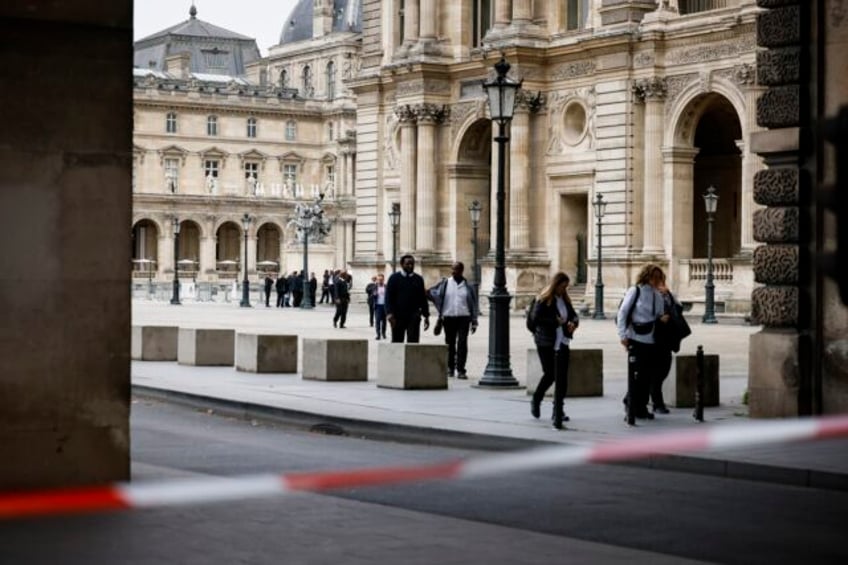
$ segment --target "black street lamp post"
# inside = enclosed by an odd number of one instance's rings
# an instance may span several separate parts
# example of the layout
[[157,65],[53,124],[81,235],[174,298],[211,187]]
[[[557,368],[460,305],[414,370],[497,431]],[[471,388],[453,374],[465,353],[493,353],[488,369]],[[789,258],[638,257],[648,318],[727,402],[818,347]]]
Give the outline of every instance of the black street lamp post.
[[597,274],[595,288],[595,306],[593,319],[605,319],[603,302],[604,298],[604,288],[602,270],[602,219],[604,216],[607,203],[603,201],[603,197],[601,193],[597,193],[593,205],[597,221]]
[[393,272],[397,270],[397,237],[400,221],[401,212],[399,203],[392,203],[391,210],[388,214],[390,221],[392,232],[392,270]]
[[714,216],[717,209],[718,196],[716,190],[713,186],[709,186],[706,193],[703,195],[707,217],[707,277],[705,287],[705,309],[702,321],[705,324],[716,324],[714,294],[713,269],[713,230]]
[[496,76],[492,81],[483,83],[483,87],[487,94],[491,119],[498,124],[498,134],[495,140],[498,144],[498,176],[496,200],[497,204],[495,269],[493,290],[489,296],[490,306],[490,317],[488,362],[478,386],[485,387],[506,387],[517,388],[519,384],[512,374],[509,350],[510,346],[509,321],[511,297],[506,287],[505,256],[505,148],[509,138],[506,132],[506,126],[512,121],[516,95],[522,83],[506,77],[511,65],[503,57],[495,65]]
[[478,200],[474,200],[468,207],[470,213],[472,232],[473,258],[474,287],[476,296],[479,298],[480,278],[481,278],[480,267],[478,259],[478,230],[483,208]]
[[178,264],[180,223],[178,217],[172,218],[172,223],[174,239],[174,269],[173,290],[170,304],[175,305],[181,305],[180,297],[179,268]]
[[248,230],[251,222],[251,218],[248,213],[245,213],[242,218],[242,222],[244,235],[244,248],[243,267],[242,298],[240,303],[240,307],[252,307],[249,298],[248,260]]

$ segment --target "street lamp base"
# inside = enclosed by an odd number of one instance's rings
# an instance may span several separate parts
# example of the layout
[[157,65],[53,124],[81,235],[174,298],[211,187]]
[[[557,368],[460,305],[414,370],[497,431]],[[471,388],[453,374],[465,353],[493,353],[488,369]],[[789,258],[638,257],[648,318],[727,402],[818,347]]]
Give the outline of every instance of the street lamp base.
[[495,389],[500,390],[521,390],[526,388],[526,387],[513,378],[514,384],[507,382],[501,382],[493,383],[485,381],[482,379],[477,383],[472,385],[472,388],[481,389],[487,389],[491,390]]
[[592,319],[599,320],[603,320],[607,319],[607,318],[603,312],[595,312],[593,316],[592,315]]
[[704,316],[702,319],[702,323],[705,324],[717,324],[718,320],[714,317],[710,317]]
[[181,304],[180,300],[176,299],[171,299],[170,302],[171,305],[181,305]]

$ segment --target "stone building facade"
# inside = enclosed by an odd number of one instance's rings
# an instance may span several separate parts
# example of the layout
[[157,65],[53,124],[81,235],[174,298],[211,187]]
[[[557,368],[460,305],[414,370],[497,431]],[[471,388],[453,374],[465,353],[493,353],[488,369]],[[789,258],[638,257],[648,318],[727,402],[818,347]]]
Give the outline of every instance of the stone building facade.
[[[242,219],[246,213],[252,219],[247,229],[247,269],[250,280],[256,282],[266,272],[290,272],[302,268],[302,238],[291,222],[297,205],[324,195],[324,208],[334,224],[326,236],[316,231],[310,237],[310,270],[317,272],[347,264],[353,255],[353,152],[355,111],[351,94],[343,89],[341,77],[329,73],[311,78],[304,57],[287,57],[285,65],[293,75],[299,69],[301,82],[281,80],[283,64],[275,62],[290,55],[282,43],[268,60],[261,58],[255,40],[200,20],[193,5],[188,20],[135,43],[133,162],[133,276],[140,290],[172,278],[175,264],[173,220],[179,221],[178,267],[182,276],[206,288],[227,287],[243,276],[245,232]],[[328,46],[329,54],[338,58],[341,69],[345,51]]]
[[492,283],[496,174],[492,128],[481,84],[502,54],[512,66],[510,76],[524,80],[511,129],[506,177],[506,258],[508,286],[521,304],[552,272],[562,269],[586,284],[587,300],[596,276],[596,221],[590,202],[600,193],[608,204],[602,221],[603,263],[607,308],[612,308],[644,262],[656,261],[665,267],[682,300],[703,304],[707,248],[703,193],[712,184],[720,194],[714,243],[717,306],[729,312],[748,312],[754,286],[752,217],[755,210],[751,181],[763,163],[750,149],[750,135],[756,131],[755,102],[762,89],[756,83],[755,1],[751,0],[706,1],[582,0],[555,2],[494,0],[490,1],[391,0],[363,2],[361,71],[348,83],[357,95],[357,202],[355,267],[383,269],[393,249],[387,213],[395,203],[401,204],[400,251],[415,253],[428,280],[444,272],[453,259],[472,262],[472,226],[467,208],[474,199],[485,203],[478,244],[483,252],[482,288]]

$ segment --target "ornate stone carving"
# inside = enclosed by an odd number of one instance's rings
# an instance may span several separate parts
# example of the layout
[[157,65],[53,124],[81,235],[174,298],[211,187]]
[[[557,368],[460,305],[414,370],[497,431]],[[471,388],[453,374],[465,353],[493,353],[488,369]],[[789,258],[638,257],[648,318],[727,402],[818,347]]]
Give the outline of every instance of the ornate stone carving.
[[798,288],[785,286],[775,287],[768,286],[755,289],[752,293],[752,303],[751,318],[753,323],[771,327],[793,327],[797,324],[798,318],[799,292]]
[[446,105],[442,105],[430,103],[417,104],[419,105],[412,106],[412,111],[415,113],[418,123],[435,124],[443,123],[449,115],[449,109]]
[[760,170],[754,175],[753,193],[754,201],[759,204],[769,206],[780,206],[793,205],[799,203],[799,172],[797,168],[783,167]]
[[[570,91],[560,91],[549,93],[547,104],[549,108],[548,127],[548,144],[546,150],[547,154],[552,155],[564,154],[568,147],[576,144],[587,143],[587,148],[593,148],[595,144],[594,128],[596,111],[596,99],[594,87],[586,87]],[[580,104],[586,111],[586,121],[583,135],[566,142],[566,137],[564,113],[567,107],[576,102]]]
[[800,90],[798,85],[787,85],[789,86],[772,87],[758,99],[756,108],[757,116],[757,125],[766,128],[781,128],[798,126],[800,119]]
[[395,115],[387,114],[385,121],[385,136],[383,149],[384,155],[385,167],[390,170],[396,170],[398,165],[398,148],[396,144],[397,130],[399,126],[399,120]]
[[409,125],[410,124],[414,125],[417,120],[417,116],[411,105],[407,104],[396,107],[394,111],[395,115],[400,123]]
[[756,241],[764,243],[796,243],[799,238],[799,209],[794,207],[772,207],[755,211],[753,215],[753,236]]
[[665,98],[667,93],[667,87],[664,77],[651,77],[649,78],[635,80],[633,84],[633,91],[639,101],[652,100],[661,100]]
[[800,7],[796,5],[778,7],[758,15],[757,20],[757,32],[756,36],[757,44],[763,47],[777,47],[797,45],[801,42],[800,24],[801,20],[800,13]]
[[746,63],[734,66],[732,78],[737,84],[745,86],[753,84],[756,82],[756,66]]
[[799,280],[799,249],[797,245],[777,244],[760,246],[755,249],[753,256],[753,269],[756,282],[775,285],[796,285]]
[[757,53],[757,77],[759,85],[768,86],[773,86],[796,83],[800,82],[800,47],[788,47],[784,48],[762,51]]
[[746,37],[742,37],[734,40],[713,44],[701,45],[693,47],[682,47],[669,50],[665,58],[666,64],[683,64],[698,63],[728,58],[737,57],[740,53],[752,51],[755,47],[753,39]]
[[413,94],[421,94],[424,90],[424,83],[420,80],[411,80],[409,81],[399,82],[395,89],[396,96],[403,96]]
[[553,69],[550,75],[550,80],[560,80],[593,74],[595,71],[596,66],[594,61],[577,61],[579,62],[566,63],[558,65]]
[[540,91],[535,91],[519,90],[516,94],[515,104],[517,109],[520,108],[528,111],[532,113],[536,113],[541,109],[545,102],[545,95]]
[[647,67],[653,66],[655,62],[655,58],[653,52],[643,51],[635,55],[633,59],[634,67],[638,68]]
[[483,98],[475,100],[462,102],[453,105],[451,109],[449,118],[451,133],[451,138],[455,140],[458,131],[471,115],[475,115],[482,118],[485,114],[485,106],[486,102]]

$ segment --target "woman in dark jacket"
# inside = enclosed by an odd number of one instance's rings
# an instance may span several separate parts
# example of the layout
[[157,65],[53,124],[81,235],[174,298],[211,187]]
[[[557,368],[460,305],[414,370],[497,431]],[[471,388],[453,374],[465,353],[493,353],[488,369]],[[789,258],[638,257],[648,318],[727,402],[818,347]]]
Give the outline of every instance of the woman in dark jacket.
[[562,429],[564,421],[570,421],[564,412],[564,399],[567,392],[568,371],[570,356],[569,344],[575,330],[579,323],[579,318],[571,303],[567,290],[571,279],[563,272],[557,272],[537,300],[533,314],[535,328],[534,339],[543,371],[543,375],[531,399],[531,414],[539,419],[541,402],[550,386],[554,384],[554,402],[552,420],[555,429]]

